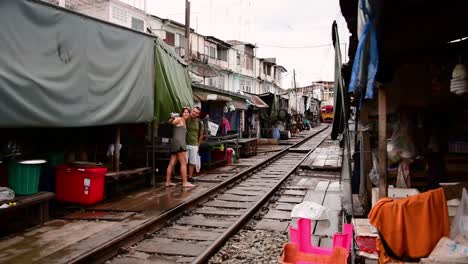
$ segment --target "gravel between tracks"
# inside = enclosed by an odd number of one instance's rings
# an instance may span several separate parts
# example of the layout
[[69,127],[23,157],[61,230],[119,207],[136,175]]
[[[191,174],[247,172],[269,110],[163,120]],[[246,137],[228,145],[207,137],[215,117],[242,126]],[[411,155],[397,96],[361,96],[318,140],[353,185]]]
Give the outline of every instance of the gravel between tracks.
[[226,264],[241,263],[278,263],[278,258],[282,253],[282,245],[288,241],[288,237],[287,233],[274,231],[251,230],[247,227],[233,237],[209,260],[208,264],[228,263]]

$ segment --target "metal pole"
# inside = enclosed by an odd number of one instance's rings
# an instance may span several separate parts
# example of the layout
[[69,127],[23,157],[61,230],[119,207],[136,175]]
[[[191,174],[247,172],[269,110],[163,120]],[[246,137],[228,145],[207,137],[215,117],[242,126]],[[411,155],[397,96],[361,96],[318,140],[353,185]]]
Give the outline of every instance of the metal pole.
[[185,26],[185,43],[185,61],[189,62],[190,52],[190,2],[187,0],[186,1],[186,7]]
[[119,166],[120,164],[120,149],[119,151],[120,142],[121,130],[120,126],[117,126],[116,128],[115,135],[114,154],[114,161],[113,159],[114,165],[114,170],[115,172],[119,172],[120,170]]

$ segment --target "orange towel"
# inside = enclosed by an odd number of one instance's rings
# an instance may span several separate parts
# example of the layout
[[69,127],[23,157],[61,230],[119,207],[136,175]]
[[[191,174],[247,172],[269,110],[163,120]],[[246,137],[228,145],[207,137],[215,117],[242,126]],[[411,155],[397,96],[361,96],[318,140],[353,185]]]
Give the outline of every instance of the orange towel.
[[[449,235],[449,224],[448,213],[444,190],[441,188],[427,192],[400,200],[396,200],[385,198],[378,201],[371,210],[369,214],[370,223],[377,228],[381,236],[391,250],[398,257],[402,259],[409,258],[416,259],[428,256],[442,237]],[[380,252],[379,263],[389,263],[391,259],[387,255],[383,246],[382,240],[377,241],[377,247]]]

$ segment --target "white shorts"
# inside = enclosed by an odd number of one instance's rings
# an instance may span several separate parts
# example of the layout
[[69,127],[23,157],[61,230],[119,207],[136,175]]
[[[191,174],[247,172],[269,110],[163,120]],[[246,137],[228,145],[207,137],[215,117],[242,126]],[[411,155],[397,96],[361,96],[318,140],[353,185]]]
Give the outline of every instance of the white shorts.
[[187,145],[187,163],[189,164],[196,165],[197,158],[198,154],[198,151],[199,147],[197,146],[191,145]]

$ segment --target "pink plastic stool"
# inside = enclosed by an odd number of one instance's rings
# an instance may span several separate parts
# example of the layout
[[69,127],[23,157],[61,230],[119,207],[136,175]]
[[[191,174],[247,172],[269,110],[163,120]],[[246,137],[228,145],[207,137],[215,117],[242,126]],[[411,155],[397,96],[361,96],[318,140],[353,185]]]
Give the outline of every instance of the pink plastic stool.
[[344,248],[349,253],[353,236],[353,228],[352,224],[344,224],[343,228],[342,233],[335,233],[333,239],[333,248],[324,248],[313,246],[311,240],[312,235],[311,230],[311,220],[304,218],[300,218],[297,223],[298,227],[296,228],[290,227],[289,234],[290,232],[290,242],[294,243],[298,245],[298,250],[304,253],[308,253],[327,256],[331,255],[335,248]]

